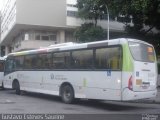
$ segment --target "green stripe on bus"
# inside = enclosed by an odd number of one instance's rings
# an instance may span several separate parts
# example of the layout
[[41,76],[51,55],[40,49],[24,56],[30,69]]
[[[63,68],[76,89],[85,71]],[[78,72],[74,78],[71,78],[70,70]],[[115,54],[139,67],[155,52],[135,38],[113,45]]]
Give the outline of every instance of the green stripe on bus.
[[83,87],[86,87],[87,85],[87,81],[85,77],[83,80]]
[[133,71],[133,62],[131,54],[129,49],[128,44],[124,44],[123,46],[122,44],[123,50],[123,65],[122,70],[125,71],[129,72]]

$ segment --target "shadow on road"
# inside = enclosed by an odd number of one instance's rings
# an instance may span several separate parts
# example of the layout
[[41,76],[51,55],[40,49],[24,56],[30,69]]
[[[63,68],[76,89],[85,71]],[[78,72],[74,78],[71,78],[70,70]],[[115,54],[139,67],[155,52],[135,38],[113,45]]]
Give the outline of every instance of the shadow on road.
[[[156,108],[147,106],[143,105],[145,106],[140,105],[143,103],[133,103],[123,102],[107,101],[90,100],[83,100],[77,99],[72,105],[72,106],[78,106],[89,107],[94,109],[107,110],[115,112],[116,111],[127,111],[132,110],[130,111],[134,110],[149,109],[156,109]],[[23,91],[22,96],[30,98],[32,97],[33,98],[40,99],[46,101],[46,100],[51,102],[55,102],[58,103],[67,105],[67,104],[63,103],[62,103],[61,98],[56,96],[43,94],[38,93],[24,92]],[[8,94],[15,94],[15,91],[9,91]],[[68,106],[71,108],[72,108],[71,105],[69,105]]]
[[139,107],[138,105],[136,106],[131,103],[132,104],[127,104],[123,102],[108,101],[95,101],[90,100],[86,101],[80,101],[77,103],[78,105],[92,107],[93,109],[93,107],[97,109],[109,110],[110,111],[125,111],[129,110],[142,109],[143,109],[147,107]]

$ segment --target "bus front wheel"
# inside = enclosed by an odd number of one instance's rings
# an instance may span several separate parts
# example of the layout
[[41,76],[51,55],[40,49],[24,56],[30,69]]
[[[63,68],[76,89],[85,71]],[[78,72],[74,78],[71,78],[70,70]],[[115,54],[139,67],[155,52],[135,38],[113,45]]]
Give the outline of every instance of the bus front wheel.
[[21,94],[20,85],[18,81],[16,81],[15,84],[15,90],[17,95],[20,95]]
[[63,102],[67,104],[73,103],[74,97],[74,91],[72,86],[68,84],[64,85],[63,84],[61,91],[61,97]]
[[2,88],[1,86],[2,90],[5,90],[3,82],[2,83]]

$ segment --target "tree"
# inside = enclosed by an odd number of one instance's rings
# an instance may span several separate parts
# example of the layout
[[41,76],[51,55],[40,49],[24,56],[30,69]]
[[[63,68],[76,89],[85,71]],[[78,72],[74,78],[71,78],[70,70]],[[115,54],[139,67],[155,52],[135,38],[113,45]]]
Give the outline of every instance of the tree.
[[[133,26],[130,26],[130,24],[126,24],[127,31],[130,27],[131,29],[131,31],[136,31],[142,34],[146,34],[154,28],[160,29],[160,0],[128,0],[113,0],[111,4],[110,5],[114,7],[110,7],[114,13],[116,13],[117,17],[119,15],[123,15],[125,18],[132,17],[133,22]],[[146,29],[146,27],[147,26],[150,28]]]
[[82,24],[81,27],[77,28],[74,34],[74,35],[76,38],[78,40],[82,42],[96,41],[105,39],[107,35],[105,34],[107,34],[105,30],[104,30],[99,26],[94,26],[94,24],[92,23],[84,23],[86,24]]
[[106,1],[110,1],[108,0],[101,0],[103,1],[99,0],[77,0],[78,14],[78,15],[80,18],[94,20],[94,25],[97,26],[97,20],[102,18],[106,12],[106,8],[105,5]]
[[[125,23],[128,29],[129,27],[133,30],[138,32],[147,33],[154,28],[156,28],[160,30],[160,0],[78,0],[77,4],[79,16],[82,18],[87,19],[94,19],[95,21],[95,26],[97,22],[97,19],[100,19],[105,13],[106,15],[106,5],[107,5],[111,14],[116,17],[116,16],[123,15],[126,20],[131,17],[132,17],[133,22],[133,26],[130,26],[130,24]],[[148,29],[144,28],[144,25],[146,25],[149,27]]]
[[83,42],[90,41],[94,41],[106,39],[107,35],[107,33],[102,27],[98,26],[97,25],[97,20],[102,18],[106,12],[106,7],[105,7],[103,2],[100,1],[102,0],[77,0],[78,14],[79,17],[83,19],[90,20],[90,23],[85,23],[80,26],[82,27],[77,28],[77,29],[74,34],[74,35],[79,41]]
[[[124,25],[126,26],[125,29],[127,33],[125,36],[130,37],[132,37],[144,40],[153,44],[157,50],[160,50],[160,43],[159,39],[160,33],[160,0],[78,0],[77,4],[78,10],[78,15],[83,19],[87,19],[94,20],[94,26],[97,26],[97,20],[102,18],[104,14],[107,14],[106,6],[108,6],[110,15],[119,18],[119,16],[123,16],[124,19],[123,20]],[[151,35],[151,30],[155,27],[158,33],[159,34],[152,33]],[[130,22],[126,22],[130,19],[132,19],[133,24],[130,24]],[[80,30],[82,33],[86,31],[81,31],[84,29]],[[86,37],[88,37],[87,34]],[[79,38],[81,37],[76,37]]]

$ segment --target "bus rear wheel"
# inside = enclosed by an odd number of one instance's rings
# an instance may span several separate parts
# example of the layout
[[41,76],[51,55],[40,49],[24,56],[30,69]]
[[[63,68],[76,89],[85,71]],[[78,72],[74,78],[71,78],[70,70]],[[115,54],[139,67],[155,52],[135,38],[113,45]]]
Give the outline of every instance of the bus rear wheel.
[[20,95],[21,94],[20,85],[18,81],[16,81],[15,84],[15,90],[17,95]]
[[61,97],[63,102],[67,104],[69,104],[73,103],[74,99],[74,91],[72,86],[68,84],[63,86],[62,85],[61,93]]

